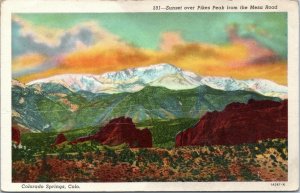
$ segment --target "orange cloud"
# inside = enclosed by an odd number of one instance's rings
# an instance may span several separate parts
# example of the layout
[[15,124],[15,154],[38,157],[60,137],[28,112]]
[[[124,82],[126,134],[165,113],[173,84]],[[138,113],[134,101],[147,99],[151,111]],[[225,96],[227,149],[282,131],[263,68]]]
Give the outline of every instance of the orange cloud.
[[46,61],[47,57],[43,55],[34,53],[30,54],[24,55],[18,57],[14,59],[13,58],[12,64],[12,68],[13,72],[17,72],[21,70],[31,69],[36,67],[42,64]]
[[248,38],[240,37],[237,32],[238,30],[236,26],[233,26],[229,27],[228,32],[229,39],[232,44],[239,45],[243,46],[247,51],[247,58],[244,60],[233,63],[231,64],[234,65],[251,65],[259,63],[269,63],[273,61],[278,61],[279,57],[275,52],[268,48],[264,46],[254,39]]

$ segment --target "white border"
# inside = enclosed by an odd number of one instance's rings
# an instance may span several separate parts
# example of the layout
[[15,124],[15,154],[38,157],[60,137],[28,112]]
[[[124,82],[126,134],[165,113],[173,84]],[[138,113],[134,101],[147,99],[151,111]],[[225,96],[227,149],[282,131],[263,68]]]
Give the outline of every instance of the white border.
[[[163,1],[159,0],[130,1],[104,1],[82,0],[73,1],[69,0],[61,1],[53,0],[49,1],[37,0],[28,0],[24,1],[12,0],[2,2],[1,7],[1,93],[1,191],[29,191],[33,192],[38,191],[50,191],[47,189],[22,189],[21,185],[27,183],[12,183],[11,178],[11,94],[11,13],[41,13],[54,12],[67,13],[71,12],[86,13],[113,12],[154,12],[152,9],[153,5],[158,5],[162,6],[171,5],[173,6],[178,5],[186,6],[197,5],[264,5],[279,5],[277,10],[269,10],[272,12],[288,12],[288,101],[288,113],[289,117],[288,122],[289,126],[288,135],[288,180],[285,184],[285,186],[272,187],[270,182],[161,182],[157,183],[151,182],[117,183],[54,183],[57,185],[78,184],[81,189],[55,189],[55,191],[124,191],[229,191],[290,191],[299,189],[299,80],[299,68],[298,63],[299,59],[298,50],[299,52],[298,11],[298,2],[286,0],[237,0],[233,1],[217,0],[195,0],[197,1],[187,0],[183,1],[177,0],[172,1],[168,0]],[[267,10],[246,10],[245,12],[264,12]],[[199,11],[195,10],[189,12],[215,12],[211,10],[207,11]],[[45,185],[50,183],[35,183]],[[240,9],[233,12],[242,12]]]

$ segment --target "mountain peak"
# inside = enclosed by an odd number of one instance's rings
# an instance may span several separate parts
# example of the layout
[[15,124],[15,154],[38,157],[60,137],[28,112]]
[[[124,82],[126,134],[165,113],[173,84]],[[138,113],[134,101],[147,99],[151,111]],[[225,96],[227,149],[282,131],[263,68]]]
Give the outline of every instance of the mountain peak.
[[[147,66],[142,67],[130,68],[120,71],[119,72],[130,72],[141,71],[139,72],[146,71],[163,71],[167,71],[168,73],[175,72],[179,72],[183,71],[179,68],[171,64],[165,63],[162,63],[158,64],[154,64]],[[109,74],[118,73],[118,72],[109,72],[105,74]]]
[[142,84],[147,84],[151,82],[164,76],[171,75],[179,73],[182,73],[182,70],[173,65],[165,63],[161,63],[163,64],[148,65],[150,66],[143,67],[131,68],[115,72],[109,72],[102,75],[101,75],[103,78],[112,80],[116,82],[122,81],[126,81],[131,80],[135,78],[138,78],[140,82],[144,83]]
[[141,67],[138,69],[156,69],[154,68],[159,69],[167,69],[171,70],[170,69],[178,71],[183,71],[178,67],[175,66],[175,65],[167,63],[161,63],[159,64],[155,64],[145,67]]
[[25,88],[25,85],[19,81],[18,80],[12,79],[12,86],[17,86],[23,88]]

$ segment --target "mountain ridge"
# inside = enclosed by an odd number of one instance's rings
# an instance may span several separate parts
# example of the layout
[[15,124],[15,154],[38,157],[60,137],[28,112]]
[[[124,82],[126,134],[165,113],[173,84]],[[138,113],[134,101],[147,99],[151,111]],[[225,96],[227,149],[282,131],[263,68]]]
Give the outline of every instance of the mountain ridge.
[[47,83],[59,84],[64,86],[74,92],[83,91],[88,91],[94,93],[105,93],[110,94],[126,92],[136,92],[141,90],[147,86],[159,86],[168,88],[174,90],[182,90],[196,88],[197,86],[206,85],[216,89],[227,91],[242,90],[247,90],[256,92],[266,96],[278,97],[282,99],[287,99],[287,87],[268,80],[262,79],[237,80],[232,78],[226,77],[199,76],[192,72],[185,71],[170,64],[158,64],[156,65],[151,65],[146,67],[132,68],[115,72],[108,72],[100,75],[84,74],[68,74],[58,75],[43,79],[33,81],[26,84],[26,86],[41,85]]

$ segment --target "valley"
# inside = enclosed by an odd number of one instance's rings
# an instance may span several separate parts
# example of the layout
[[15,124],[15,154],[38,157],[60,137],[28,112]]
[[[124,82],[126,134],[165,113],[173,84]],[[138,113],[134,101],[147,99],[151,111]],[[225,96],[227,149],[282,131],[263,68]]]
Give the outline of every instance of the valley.
[[167,64],[161,64],[152,66],[107,73],[100,75],[61,75],[35,81],[25,84],[13,79],[12,86],[12,169],[12,182],[97,182],[184,181],[287,181],[287,162],[288,158],[287,145],[288,126],[287,121],[288,112],[287,87],[263,79],[239,80],[223,77],[202,77]]

